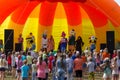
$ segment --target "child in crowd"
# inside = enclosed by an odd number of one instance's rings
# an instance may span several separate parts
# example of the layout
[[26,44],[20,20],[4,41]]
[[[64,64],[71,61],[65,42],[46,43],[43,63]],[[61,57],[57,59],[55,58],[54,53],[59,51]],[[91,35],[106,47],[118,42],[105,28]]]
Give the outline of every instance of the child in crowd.
[[11,63],[12,63],[11,52],[8,52],[7,58],[8,64],[8,75],[12,74],[11,73],[12,68]]
[[97,53],[96,56],[95,61],[96,59],[96,71],[99,71],[100,74],[100,68],[99,67],[101,63],[101,60],[100,53]]
[[89,57],[87,65],[89,74],[89,80],[95,80],[94,71],[95,73],[95,63],[93,61],[92,57]]
[[22,80],[20,79],[21,73],[21,68],[23,64],[22,60],[21,59],[21,55],[18,55],[18,60],[16,61],[17,69],[17,80]]
[[27,64],[27,60],[24,60],[23,62],[23,66],[21,68],[21,74],[22,80],[28,80],[29,74],[29,66]]
[[87,57],[86,57],[84,52],[83,52],[81,57],[83,61],[83,66],[82,64],[83,71],[84,73],[82,74],[86,73],[86,69],[87,65],[86,63],[87,61]]
[[0,80],[4,80],[5,74],[6,65],[7,63],[6,64],[5,54],[1,54],[0,63]]
[[103,80],[111,80],[111,74],[112,76],[111,72],[112,74],[111,70],[110,59],[109,58],[105,58],[103,62],[104,63],[99,66],[103,69]]
[[42,54],[39,58],[38,56],[38,61],[36,65],[37,65],[37,76],[38,80],[45,80],[46,76],[46,71],[45,73],[46,67],[47,66],[45,61],[44,61],[42,56],[43,56]]
[[36,64],[37,60],[35,59],[33,59],[32,70],[32,80],[37,80],[37,76],[36,78],[37,74],[37,68]]
[[112,69],[112,80],[118,80],[119,76],[119,72],[117,62],[117,58],[115,57],[113,58]]
[[56,66],[57,59],[57,55],[55,53],[55,56],[53,60],[52,61],[52,80],[56,80],[57,79],[56,72],[57,71]]

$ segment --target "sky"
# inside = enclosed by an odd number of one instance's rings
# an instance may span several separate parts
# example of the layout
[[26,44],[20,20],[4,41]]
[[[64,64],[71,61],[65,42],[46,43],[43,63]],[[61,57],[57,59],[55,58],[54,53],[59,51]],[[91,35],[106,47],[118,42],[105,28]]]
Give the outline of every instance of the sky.
[[115,0],[115,1],[120,7],[120,0]]

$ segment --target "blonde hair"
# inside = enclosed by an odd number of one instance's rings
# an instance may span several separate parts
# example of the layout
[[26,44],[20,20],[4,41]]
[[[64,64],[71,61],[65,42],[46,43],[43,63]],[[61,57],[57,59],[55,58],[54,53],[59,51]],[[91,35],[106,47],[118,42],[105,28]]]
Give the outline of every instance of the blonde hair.
[[25,60],[24,59],[23,64],[27,64],[27,60]]

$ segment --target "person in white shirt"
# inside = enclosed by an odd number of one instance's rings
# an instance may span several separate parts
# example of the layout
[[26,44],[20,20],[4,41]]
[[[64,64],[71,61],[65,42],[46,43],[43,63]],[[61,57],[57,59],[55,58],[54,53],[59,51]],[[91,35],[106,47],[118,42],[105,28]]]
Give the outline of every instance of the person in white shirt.
[[94,78],[95,65],[95,62],[94,64],[93,60],[91,56],[88,60],[89,60],[87,64],[89,74],[89,78],[90,80],[94,80],[95,76]]
[[42,48],[43,49],[47,51],[48,44],[47,46],[48,41],[46,32],[44,32],[42,36],[41,46]]
[[67,66],[66,64],[67,68],[66,66],[67,70],[67,80],[73,80],[73,68],[74,64],[73,63],[73,59],[71,58],[72,54],[69,53],[68,56],[68,58],[66,58],[66,62]]

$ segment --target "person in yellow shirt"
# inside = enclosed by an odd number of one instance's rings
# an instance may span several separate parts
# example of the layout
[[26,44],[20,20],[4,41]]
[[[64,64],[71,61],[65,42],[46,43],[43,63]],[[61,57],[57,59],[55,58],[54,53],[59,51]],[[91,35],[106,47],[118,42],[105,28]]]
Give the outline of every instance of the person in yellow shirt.
[[27,43],[27,44],[26,48],[29,49],[34,48],[32,50],[36,49],[35,48],[35,38],[31,32],[27,37],[26,39]]

